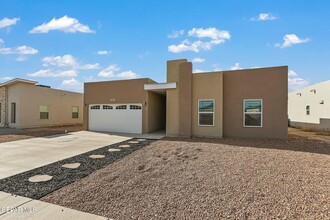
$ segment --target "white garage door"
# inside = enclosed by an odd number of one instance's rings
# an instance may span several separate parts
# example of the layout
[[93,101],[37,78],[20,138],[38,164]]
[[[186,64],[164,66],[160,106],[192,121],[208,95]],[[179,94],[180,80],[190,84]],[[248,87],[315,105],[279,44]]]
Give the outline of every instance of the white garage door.
[[133,133],[142,133],[142,104],[94,104],[89,106],[89,130],[96,131],[116,132]]

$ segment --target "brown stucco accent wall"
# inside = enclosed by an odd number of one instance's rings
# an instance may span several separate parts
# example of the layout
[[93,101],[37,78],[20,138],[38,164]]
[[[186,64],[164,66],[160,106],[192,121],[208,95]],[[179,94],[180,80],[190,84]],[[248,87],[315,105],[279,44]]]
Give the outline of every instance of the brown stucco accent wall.
[[[85,130],[88,130],[88,122],[89,114],[88,108],[90,104],[116,104],[139,103],[147,103],[148,99],[148,93],[144,89],[144,85],[153,82],[147,78],[140,79],[124,80],[112,81],[100,82],[84,83],[84,120],[83,124]],[[143,105],[142,110],[142,132],[147,134],[148,130],[148,115],[147,106]]]
[[165,130],[166,118],[166,97],[163,95],[158,94],[153,92],[148,92],[147,111],[148,109],[148,130],[147,132],[149,133],[161,130]]
[[[223,134],[223,74],[220,72],[212,72],[210,73],[205,73],[193,74],[193,79],[192,102],[192,136],[213,137],[217,137],[221,138]],[[215,103],[214,126],[198,126],[198,99],[214,99]]]
[[[282,66],[278,67],[229,71],[223,72],[223,77],[224,99],[223,132],[224,136],[235,137],[244,137],[279,138],[288,138],[287,125],[288,121],[287,110],[288,88],[288,66]],[[243,127],[243,99],[263,99],[263,128],[250,128]]]
[[180,64],[179,69],[179,81],[178,85],[179,89],[179,136],[181,136],[190,137],[192,133],[192,125],[191,121],[192,117],[192,64],[191,62],[188,62]]
[[188,62],[185,58],[180,60],[175,60],[167,61],[167,82],[177,82],[177,88],[175,89],[170,89],[166,91],[166,103],[167,101],[166,108],[166,135],[169,136],[179,136],[180,130],[179,131],[180,125],[179,117],[180,113],[179,108],[180,103],[179,94],[180,85],[179,78],[180,68],[180,64]]

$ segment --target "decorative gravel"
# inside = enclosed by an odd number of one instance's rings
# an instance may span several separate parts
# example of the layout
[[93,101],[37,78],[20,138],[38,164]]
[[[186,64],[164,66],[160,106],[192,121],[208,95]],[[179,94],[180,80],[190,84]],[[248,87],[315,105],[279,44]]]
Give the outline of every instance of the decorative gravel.
[[93,173],[89,176],[64,187],[48,195],[40,200],[115,219],[330,219],[330,144],[305,138],[291,137],[288,141],[271,140],[221,139],[216,140],[208,139],[178,139],[170,138],[157,141],[142,149]]
[[[121,151],[108,152],[109,149],[117,148],[121,145],[126,144],[131,140],[126,141],[103,147],[69,158],[41,167],[19,174],[6,178],[0,180],[0,191],[6,192],[34,199],[38,199],[62,187],[89,175],[94,172],[113,162],[122,158],[133,152],[142,148],[150,144],[154,140],[148,140],[142,143],[136,144],[131,144],[131,148],[122,148]],[[29,178],[36,175],[48,175],[53,177],[50,181],[37,183],[29,182]],[[76,169],[70,169],[62,167],[64,164],[80,163],[80,166]],[[101,159],[93,159],[89,157],[91,155],[105,155],[105,157]]]

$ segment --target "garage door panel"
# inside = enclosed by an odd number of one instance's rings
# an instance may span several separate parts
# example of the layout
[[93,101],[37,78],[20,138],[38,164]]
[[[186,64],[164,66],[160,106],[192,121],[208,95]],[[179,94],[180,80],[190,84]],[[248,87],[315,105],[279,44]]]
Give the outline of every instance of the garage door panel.
[[[114,132],[137,133],[142,133],[142,104],[127,104],[127,109],[116,109],[117,105],[103,104],[114,108],[110,109],[103,109],[101,104],[101,109],[92,109],[90,104],[89,111],[89,130],[100,131]],[[130,105],[136,105],[141,106],[141,109],[130,109]]]

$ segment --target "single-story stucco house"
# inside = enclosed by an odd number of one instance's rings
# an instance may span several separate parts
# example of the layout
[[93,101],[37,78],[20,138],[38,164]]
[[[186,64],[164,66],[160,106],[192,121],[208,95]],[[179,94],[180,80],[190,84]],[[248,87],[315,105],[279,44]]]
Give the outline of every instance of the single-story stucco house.
[[53,89],[47,86],[39,85],[34,81],[17,78],[0,84],[0,127],[28,128],[33,127],[53,126],[62,125],[82,124],[83,118],[82,112],[83,98],[83,94],[61,90]]
[[288,109],[290,124],[290,126],[295,127],[307,129],[316,130],[330,131],[330,79],[310,86],[306,88],[300,89],[293,92],[289,93],[288,98]]
[[112,132],[141,133],[150,133],[160,130],[165,130],[167,136],[182,136],[221,137],[225,136],[238,137],[284,138],[288,136],[287,130],[288,66],[214,72],[192,73],[192,63],[184,59],[167,61],[167,83],[158,83],[148,78],[100,82],[90,82],[84,84],[84,128],[88,130]]

